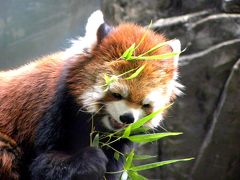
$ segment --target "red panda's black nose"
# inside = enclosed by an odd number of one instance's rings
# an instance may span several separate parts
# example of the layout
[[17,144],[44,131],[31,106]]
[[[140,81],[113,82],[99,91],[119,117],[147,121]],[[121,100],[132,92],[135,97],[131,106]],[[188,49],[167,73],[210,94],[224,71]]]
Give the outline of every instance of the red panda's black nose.
[[134,117],[132,113],[126,113],[120,116],[120,121],[124,123],[129,124],[134,122]]

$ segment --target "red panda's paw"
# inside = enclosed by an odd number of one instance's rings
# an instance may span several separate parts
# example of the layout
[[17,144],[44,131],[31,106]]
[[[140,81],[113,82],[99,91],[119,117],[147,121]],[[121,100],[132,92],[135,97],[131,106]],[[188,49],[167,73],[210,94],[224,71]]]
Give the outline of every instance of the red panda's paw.
[[94,180],[103,179],[106,171],[106,166],[108,162],[108,160],[106,156],[102,150],[98,148],[90,147],[86,148],[84,148],[81,152],[76,155],[79,156],[74,159],[75,163],[72,163],[72,170],[75,171],[73,176],[71,177],[74,179],[81,179]]

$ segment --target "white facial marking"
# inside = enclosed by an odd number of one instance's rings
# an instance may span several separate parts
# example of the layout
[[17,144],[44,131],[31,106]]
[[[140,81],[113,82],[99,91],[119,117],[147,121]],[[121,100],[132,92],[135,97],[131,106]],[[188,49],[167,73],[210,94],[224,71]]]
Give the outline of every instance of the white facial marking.
[[121,101],[116,101],[110,102],[106,104],[106,109],[109,114],[117,121],[120,123],[122,123],[119,118],[122,115],[126,113],[132,113],[134,117],[134,122],[135,122],[142,117],[143,117],[144,113],[142,109],[141,108],[135,109],[127,105],[125,100],[119,100]]
[[104,23],[103,15],[101,11],[100,10],[96,10],[98,11],[93,12],[88,19],[88,20],[85,30],[86,28],[85,36],[83,37],[79,37],[75,40],[72,40],[72,45],[69,49],[65,50],[63,59],[67,59],[76,55],[82,54],[86,54],[86,52],[84,51],[91,52],[92,48],[96,45],[97,41],[97,31],[100,25]]
[[117,93],[121,94],[121,96],[125,98],[127,97],[129,93],[128,86],[126,84],[117,82],[113,82],[115,83],[110,84],[109,90],[113,93]]
[[152,128],[154,128],[159,126],[161,121],[163,120],[163,118],[161,114],[156,115],[151,121],[150,124],[151,129]]
[[[154,112],[166,106],[170,99],[170,95],[168,98],[167,96],[163,94],[163,90],[160,88],[158,88],[149,93],[145,99],[144,98],[143,104],[151,104],[153,108],[153,112]],[[163,114],[159,113],[150,121],[149,126],[153,128],[159,126],[159,124],[162,119],[162,115]]]
[[103,89],[99,86],[96,85],[91,88],[86,90],[85,93],[84,92],[80,98],[83,104],[83,106],[88,112],[92,112],[93,113],[98,111],[97,104],[98,100],[100,100],[102,97],[103,99],[104,93]]
[[[153,108],[153,112],[165,107],[168,104],[173,93],[177,95],[177,96],[182,94],[181,89],[185,86],[183,86],[175,80],[172,80],[168,86],[168,88],[166,92],[162,92],[164,91],[160,88],[158,88],[150,92],[146,97],[143,102],[143,104],[151,104]],[[162,114],[160,113],[154,117],[150,122],[150,126],[155,127],[159,126],[160,121],[163,119]]]
[[109,117],[108,116],[104,116],[102,119],[102,124],[103,122],[104,126],[110,130],[114,130],[110,124],[109,119]]

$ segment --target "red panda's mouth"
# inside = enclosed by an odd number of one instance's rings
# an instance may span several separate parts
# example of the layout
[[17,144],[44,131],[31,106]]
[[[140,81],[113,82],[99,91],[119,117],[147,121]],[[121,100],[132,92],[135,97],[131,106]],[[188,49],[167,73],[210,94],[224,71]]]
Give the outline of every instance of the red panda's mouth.
[[114,129],[120,129],[126,126],[124,125],[126,124],[120,123],[116,120],[111,117],[109,117],[109,121],[111,125]]

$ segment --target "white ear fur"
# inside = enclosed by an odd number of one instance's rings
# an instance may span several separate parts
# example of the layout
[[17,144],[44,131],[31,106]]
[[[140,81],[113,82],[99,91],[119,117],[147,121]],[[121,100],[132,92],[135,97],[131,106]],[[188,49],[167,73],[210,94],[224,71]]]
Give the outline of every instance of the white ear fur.
[[83,54],[83,53],[85,54],[91,52],[92,48],[96,45],[97,41],[97,32],[100,25],[104,23],[103,15],[101,11],[100,10],[96,10],[96,11],[92,13],[88,19],[85,29],[85,36],[83,37],[79,37],[76,39],[75,40],[71,40],[72,44],[73,45],[69,48],[65,50],[64,57],[63,59],[67,59],[76,55]]
[[[180,53],[181,51],[181,43],[178,39],[174,39],[174,40],[169,41],[169,45],[172,49],[174,53]],[[179,55],[175,55],[177,56],[174,56],[174,65],[177,66],[178,65]]]
[[92,13],[88,19],[86,27],[85,37],[87,36],[89,38],[93,38],[91,39],[97,40],[97,31],[100,25],[104,23],[103,15],[101,11],[100,10],[96,10],[96,11]]

